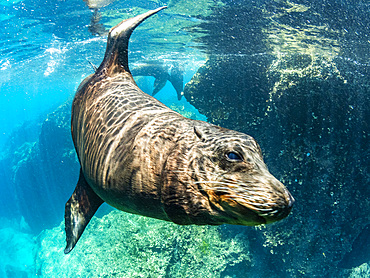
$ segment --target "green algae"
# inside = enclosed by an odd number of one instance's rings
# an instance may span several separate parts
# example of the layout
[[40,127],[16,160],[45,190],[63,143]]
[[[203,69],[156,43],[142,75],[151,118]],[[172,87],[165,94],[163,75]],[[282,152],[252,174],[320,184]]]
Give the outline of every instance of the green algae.
[[[339,78],[346,82],[335,65],[334,59],[339,55],[341,50],[338,38],[341,32],[329,28],[326,24],[318,25],[306,23],[299,26],[293,26],[284,23],[283,17],[295,17],[304,14],[305,12],[315,14],[309,6],[299,4],[289,1],[280,1],[281,6],[272,13],[265,11],[266,17],[270,19],[270,23],[266,28],[262,30],[265,35],[265,42],[271,53],[275,58],[271,64],[268,73],[269,78],[273,79],[273,76],[279,76],[270,92],[270,97],[269,101],[273,102],[274,95],[280,96],[288,89],[297,85],[301,79],[306,77],[322,79],[325,80],[334,76]],[[271,111],[270,105],[267,111]]]
[[219,277],[226,268],[240,263],[245,264],[250,264],[248,247],[247,243],[237,236],[232,238],[222,237],[218,227],[206,226],[182,226],[158,220],[117,211],[114,211],[102,218],[94,217],[88,226],[80,240],[72,252],[65,256],[63,252],[65,244],[64,224],[51,230],[44,231],[39,237],[39,249],[36,261],[37,273],[42,276],[49,277]]
[[357,267],[352,269],[348,278],[359,278],[370,277],[370,262],[366,263],[365,263]]

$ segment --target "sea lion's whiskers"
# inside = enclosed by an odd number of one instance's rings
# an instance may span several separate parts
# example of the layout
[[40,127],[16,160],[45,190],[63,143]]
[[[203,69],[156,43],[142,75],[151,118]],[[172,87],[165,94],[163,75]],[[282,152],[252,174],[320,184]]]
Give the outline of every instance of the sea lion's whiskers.
[[[218,184],[225,185],[225,187],[210,187],[212,188],[201,187],[204,189],[211,189],[218,192],[225,191],[225,193],[230,193],[230,189],[237,191],[234,193],[244,194],[248,193],[254,196],[258,194],[261,200],[270,199],[270,196],[263,192],[262,191],[252,190],[246,187],[240,188],[241,187],[237,187],[241,185],[240,183],[227,183],[219,181],[196,181],[195,184],[205,184],[209,183],[210,184]],[[261,198],[265,196],[265,199]]]
[[[253,197],[257,197],[257,196],[262,198],[264,197],[263,201],[271,199],[271,196],[267,193],[260,190],[250,189],[246,191],[251,192],[253,193]],[[238,191],[235,192],[241,194],[247,190],[243,188]]]
[[200,171],[191,170],[185,169],[187,170],[173,170],[170,172],[176,173],[180,173],[197,174],[201,174],[205,176],[209,175],[213,176],[217,178],[218,178],[222,175],[217,175],[214,173],[209,171],[205,171],[199,170]]
[[[230,198],[236,201],[237,200],[242,200],[242,201],[247,203],[251,203],[256,206],[269,207],[276,205],[276,203],[275,202],[271,202],[271,199],[266,199],[257,197],[253,195],[250,195],[246,196],[242,194],[237,194],[228,192],[222,195],[225,197]],[[255,202],[250,202],[252,201],[257,201]]]
[[226,196],[226,197],[231,199],[241,205],[247,205],[251,206],[257,210],[259,212],[271,213],[275,211],[272,207],[276,204],[264,204],[247,201],[243,198],[241,198],[238,196]]
[[[213,187],[211,188],[204,188],[206,189],[210,189],[215,192],[219,195],[221,195],[225,198],[228,198],[233,200],[238,203],[243,205],[247,205],[251,206],[255,208],[260,212],[270,213],[272,210],[271,208],[272,204],[262,203],[257,203],[251,202],[250,198],[245,197],[244,195],[248,192],[249,193],[254,193],[246,189],[242,192],[244,193],[240,195],[230,193],[230,188],[226,187]],[[218,181],[205,181],[199,182],[198,180],[197,184],[209,183],[216,184],[223,184],[228,185],[230,184],[220,182]],[[267,201],[261,197],[256,197],[255,195],[249,194],[247,195],[253,199],[253,200],[257,200],[265,202]]]
[[264,202],[264,203],[255,202],[251,202],[251,200],[255,200],[258,201],[254,198],[248,198],[244,196],[232,194],[225,194],[224,197],[230,198],[236,200],[241,200],[247,202],[255,204],[253,205],[263,206],[267,207],[272,205],[274,203],[266,202],[266,200],[260,200]]
[[[196,181],[193,183],[198,184],[204,183],[215,184],[220,184],[228,186],[232,184],[230,183],[223,182],[219,181],[215,181],[207,180],[205,181]],[[237,185],[236,183],[235,185]]]
[[[208,189],[219,192],[223,191],[228,192],[231,190],[237,189],[238,188],[231,185],[238,185],[235,183],[229,183],[218,181],[196,181],[195,184],[211,184],[224,185],[224,187],[209,187],[201,186],[202,189]],[[240,193],[253,193],[255,192],[246,188]]]

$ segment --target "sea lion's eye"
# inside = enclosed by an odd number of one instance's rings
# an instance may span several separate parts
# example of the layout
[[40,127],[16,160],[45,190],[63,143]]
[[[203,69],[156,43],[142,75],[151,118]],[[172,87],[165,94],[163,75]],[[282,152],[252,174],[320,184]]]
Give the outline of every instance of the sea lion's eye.
[[241,156],[237,153],[233,152],[228,152],[226,155],[226,158],[227,156],[228,160],[238,162],[243,160]]

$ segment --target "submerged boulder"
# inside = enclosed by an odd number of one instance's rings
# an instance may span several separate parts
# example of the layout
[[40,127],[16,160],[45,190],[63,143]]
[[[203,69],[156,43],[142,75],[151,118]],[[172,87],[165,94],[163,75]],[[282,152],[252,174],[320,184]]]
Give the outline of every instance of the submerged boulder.
[[[343,2],[337,3],[277,1],[264,1],[254,14],[260,17],[256,20],[243,17],[255,8],[240,4],[217,8],[200,26],[205,35],[199,39],[209,55],[207,61],[184,88],[184,96],[193,105],[212,123],[252,135],[261,145],[266,162],[272,173],[286,185],[296,200],[292,213],[287,219],[261,228],[245,230],[246,237],[257,239],[251,243],[251,256],[260,258],[264,265],[255,264],[253,268],[261,274],[267,268],[273,269],[273,277],[343,277],[351,272],[339,266],[355,267],[370,258],[366,255],[356,256],[369,253],[365,244],[357,244],[355,239],[367,234],[366,228],[369,223],[370,194],[369,158],[370,154],[370,130],[369,126],[370,110],[370,85],[368,55],[368,29],[363,22],[369,10],[358,4],[357,9]],[[347,256],[353,256],[362,260],[349,260]],[[352,273],[364,273],[368,270],[363,269]],[[244,21],[240,27],[234,21]]]
[[[289,277],[290,273],[297,272],[311,276],[320,273],[320,277],[330,275],[339,277],[346,271],[337,267],[346,252],[349,252],[355,239],[370,221],[370,199],[363,196],[370,196],[369,182],[370,130],[367,122],[370,117],[370,81],[367,74],[367,67],[355,66],[356,74],[353,73],[354,65],[352,61],[333,57],[319,56],[315,58],[302,54],[280,56],[252,56],[236,57],[211,55],[206,63],[186,86],[184,90],[184,97],[207,117],[208,121],[224,127],[241,131],[251,135],[259,142],[265,155],[265,159],[272,173],[286,185],[296,200],[292,215],[283,221],[264,228],[258,237],[263,248],[253,248],[252,255],[256,251],[261,252],[265,249],[270,250],[262,257],[274,264],[284,261],[284,268],[277,269],[278,277]],[[369,252],[364,249],[357,252]]]

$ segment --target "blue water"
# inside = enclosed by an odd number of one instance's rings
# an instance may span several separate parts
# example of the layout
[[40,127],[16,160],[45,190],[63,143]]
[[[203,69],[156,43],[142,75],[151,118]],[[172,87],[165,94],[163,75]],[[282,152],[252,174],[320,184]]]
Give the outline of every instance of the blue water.
[[[192,100],[186,95],[179,101],[170,81],[155,97],[168,106],[188,117],[211,122],[252,134],[261,143],[269,169],[283,181],[296,198],[296,204],[292,214],[285,220],[267,227],[203,226],[182,227],[169,223],[115,211],[107,205],[101,207],[73,252],[65,256],[64,205],[73,191],[78,177],[79,167],[69,133],[70,106],[77,87],[84,78],[93,72],[92,64],[99,65],[104,55],[107,35],[92,33],[89,28],[93,13],[83,0],[54,1],[44,0],[0,1],[0,273],[0,277],[275,277],[370,277],[370,204],[369,151],[370,41],[370,1],[270,1],[266,0],[246,1],[174,1],[115,1],[99,10],[101,17],[99,22],[106,31],[121,20],[163,5],[170,7],[146,21],[134,32],[130,41],[129,58],[131,68],[153,61],[162,61],[166,66],[182,65],[185,86],[196,74],[214,70],[207,61],[230,61],[232,69],[220,69],[221,77],[204,79],[204,96]],[[153,89],[154,77],[135,77],[140,88],[150,94]],[[231,78],[237,76],[239,66],[248,64],[243,77],[229,83]],[[237,94],[245,91],[246,96],[241,104]]]

